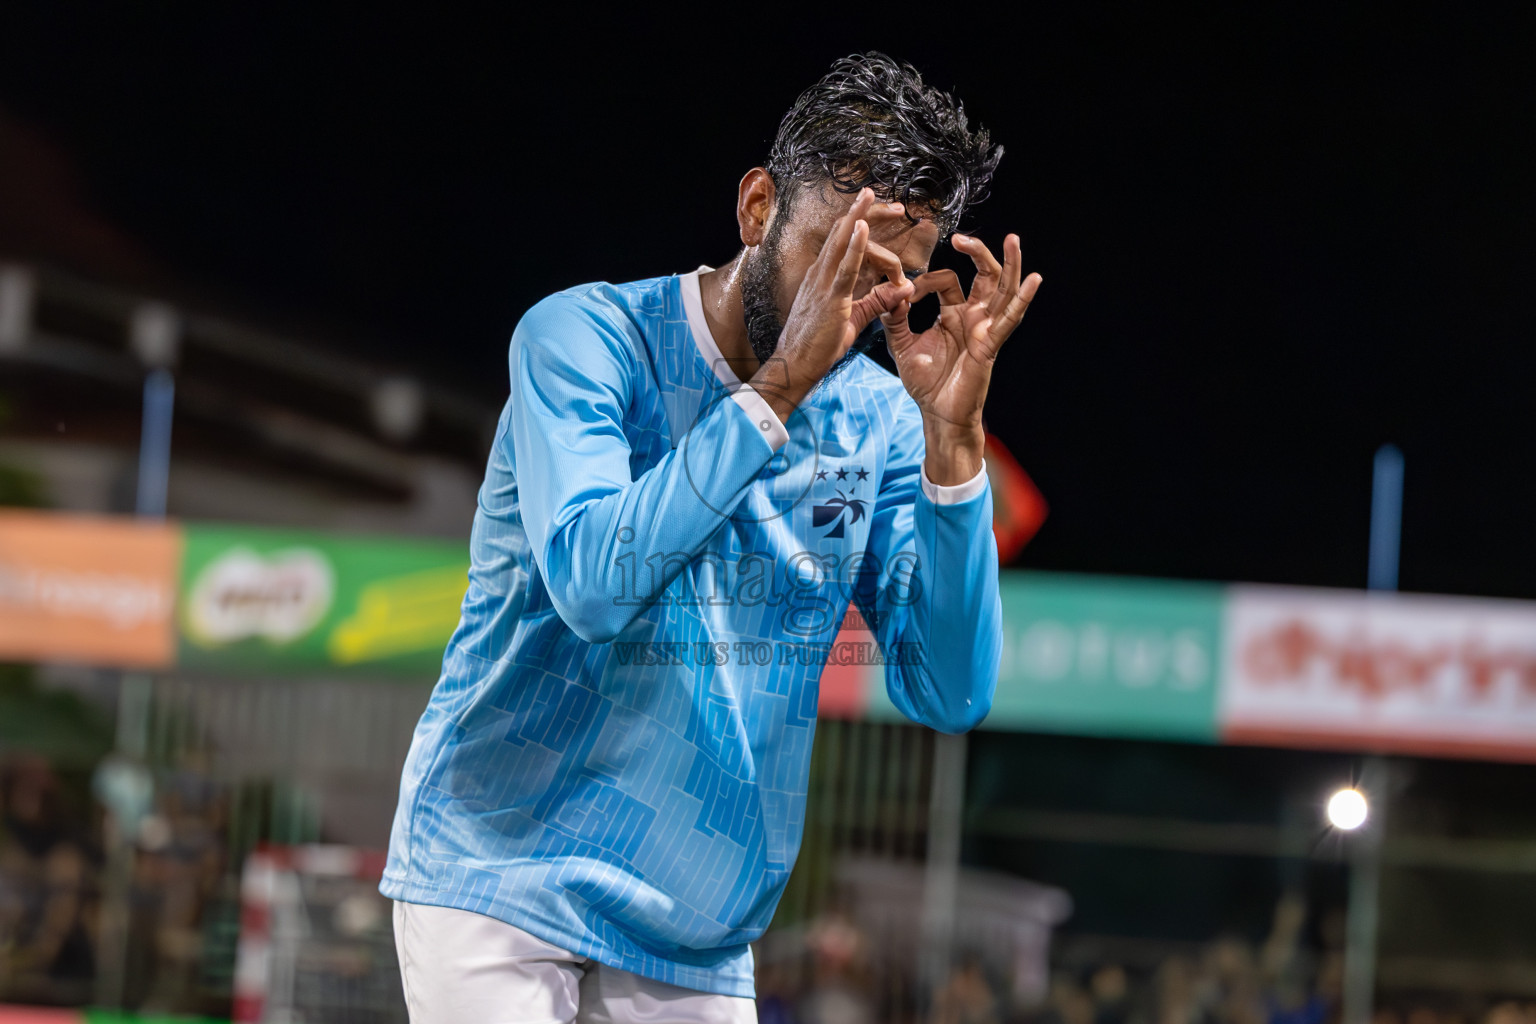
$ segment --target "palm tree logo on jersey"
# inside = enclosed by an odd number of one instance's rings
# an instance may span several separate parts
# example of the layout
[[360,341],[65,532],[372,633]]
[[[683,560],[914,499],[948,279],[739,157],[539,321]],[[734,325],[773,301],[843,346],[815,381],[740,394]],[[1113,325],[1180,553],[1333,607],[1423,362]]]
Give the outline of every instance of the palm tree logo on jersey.
[[844,538],[845,523],[855,523],[863,519],[866,513],[866,502],[849,495],[845,497],[839,489],[836,497],[825,503],[813,506],[813,527],[822,527],[832,522],[833,526],[824,536],[828,538]]

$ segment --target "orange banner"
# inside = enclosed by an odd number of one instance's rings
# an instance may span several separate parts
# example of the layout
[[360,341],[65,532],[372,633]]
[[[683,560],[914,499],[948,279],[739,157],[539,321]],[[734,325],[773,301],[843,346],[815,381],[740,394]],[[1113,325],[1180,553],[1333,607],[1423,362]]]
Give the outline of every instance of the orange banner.
[[0,510],[0,661],[61,661],[119,667],[162,667],[172,663],[175,651],[173,614],[181,532],[169,524]]

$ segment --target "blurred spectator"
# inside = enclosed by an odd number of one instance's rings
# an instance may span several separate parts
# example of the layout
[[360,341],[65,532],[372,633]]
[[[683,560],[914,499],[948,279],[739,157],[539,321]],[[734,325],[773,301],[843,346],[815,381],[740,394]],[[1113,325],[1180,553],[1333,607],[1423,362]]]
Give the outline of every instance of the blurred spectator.
[[1293,968],[1300,951],[1301,932],[1306,920],[1306,907],[1304,899],[1294,892],[1287,892],[1281,897],[1276,906],[1271,931],[1260,952],[1259,965],[1265,979],[1272,980],[1282,977]]
[[1267,1024],[1267,1015],[1264,1008],[1257,960],[1251,947],[1239,937],[1229,935],[1218,938],[1207,950],[1204,966],[1203,1002],[1211,1016],[1224,1024]]
[[1094,1024],[1129,1024],[1130,1006],[1129,980],[1125,969],[1117,964],[1107,964],[1093,973],[1089,984],[1094,1006]]
[[1046,1007],[1038,1016],[1038,1024],[1093,1024],[1095,1009],[1093,999],[1069,973],[1059,972],[1053,976]]
[[756,1003],[759,1024],[797,1024],[794,1009],[794,987],[788,972],[782,964],[759,962],[756,983],[757,996]]
[[[1526,1007],[1513,1001],[1507,1001],[1499,1004],[1490,1009],[1485,1018],[1483,1024],[1536,1024],[1536,1021]],[[1409,1024],[1420,1024],[1410,1015]]]
[[90,921],[92,871],[86,849],[70,827],[62,804],[59,780],[45,760],[27,756],[0,767],[0,999],[41,1004],[70,1004],[88,1001],[95,968]]
[[873,1024],[875,1008],[868,992],[864,937],[844,909],[838,908],[826,914],[812,926],[807,936],[807,947],[812,959],[812,988],[800,1003],[798,1016],[801,1024]]
[[1002,1024],[1001,1012],[998,998],[986,974],[979,956],[968,954],[957,964],[943,988],[936,995],[930,1017],[930,1024]]
[[1186,957],[1176,955],[1168,958],[1158,968],[1154,977],[1154,1007],[1152,1024],[1204,1024],[1207,1019],[1204,1009],[1198,999],[1195,967]]
[[188,756],[184,769],[166,773],[158,782],[155,811],[141,828],[134,888],[146,897],[152,925],[149,936],[155,951],[152,983],[144,1008],[162,1012],[184,1011],[196,1003],[198,982],[203,968],[203,926],[206,908],[215,894],[226,869],[223,834],[225,796],[218,787],[211,784],[194,754]]

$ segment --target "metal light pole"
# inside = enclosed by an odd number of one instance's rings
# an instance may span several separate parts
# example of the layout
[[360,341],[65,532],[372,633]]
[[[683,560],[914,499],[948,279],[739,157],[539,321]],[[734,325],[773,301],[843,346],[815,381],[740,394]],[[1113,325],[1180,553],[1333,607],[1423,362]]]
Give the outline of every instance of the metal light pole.
[[1389,444],[1378,449],[1374,458],[1368,573],[1368,589],[1394,591],[1398,588],[1398,573],[1404,473],[1404,456],[1398,448]]
[[[1345,951],[1343,1024],[1369,1024],[1373,1012],[1380,903],[1381,853],[1391,789],[1391,765],[1383,759],[1370,758],[1364,764],[1358,788],[1370,797],[1371,816],[1365,827],[1352,837]],[[1375,454],[1374,463],[1368,572],[1368,588],[1376,592],[1397,590],[1404,472],[1404,456],[1394,445],[1383,445]]]
[[931,791],[922,911],[923,975],[929,995],[936,994],[946,982],[952,962],[958,895],[967,748],[967,735],[936,734]]
[[171,370],[162,367],[150,370],[145,379],[143,394],[143,409],[135,512],[139,517],[164,519],[167,505],[175,383]]
[[[181,321],[172,308],[151,302],[134,310],[129,329],[130,347],[147,369],[144,385],[135,514],[143,519],[164,519],[167,509],[175,383],[172,371],[180,346]],[[101,962],[97,982],[97,1000],[101,1005],[122,1008],[127,1001],[137,821],[115,820],[109,840],[102,917]],[[111,770],[148,775],[146,764],[154,682],[147,674],[130,672],[122,676],[118,695],[116,749]]]

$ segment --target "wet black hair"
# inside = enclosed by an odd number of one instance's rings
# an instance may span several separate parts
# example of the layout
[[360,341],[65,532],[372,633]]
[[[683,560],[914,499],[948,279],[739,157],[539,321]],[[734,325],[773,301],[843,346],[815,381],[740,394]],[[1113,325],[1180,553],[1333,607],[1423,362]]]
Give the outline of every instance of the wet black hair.
[[838,59],[827,74],[801,94],[781,122],[765,166],[774,179],[780,212],[787,213],[801,189],[829,181],[837,191],[848,195],[870,186],[882,201],[899,201],[909,206],[909,219],[915,213],[931,216],[947,236],[967,208],[984,199],[1003,151],[983,128],[970,129],[963,106],[949,94],[924,83],[916,69],[877,51]]

